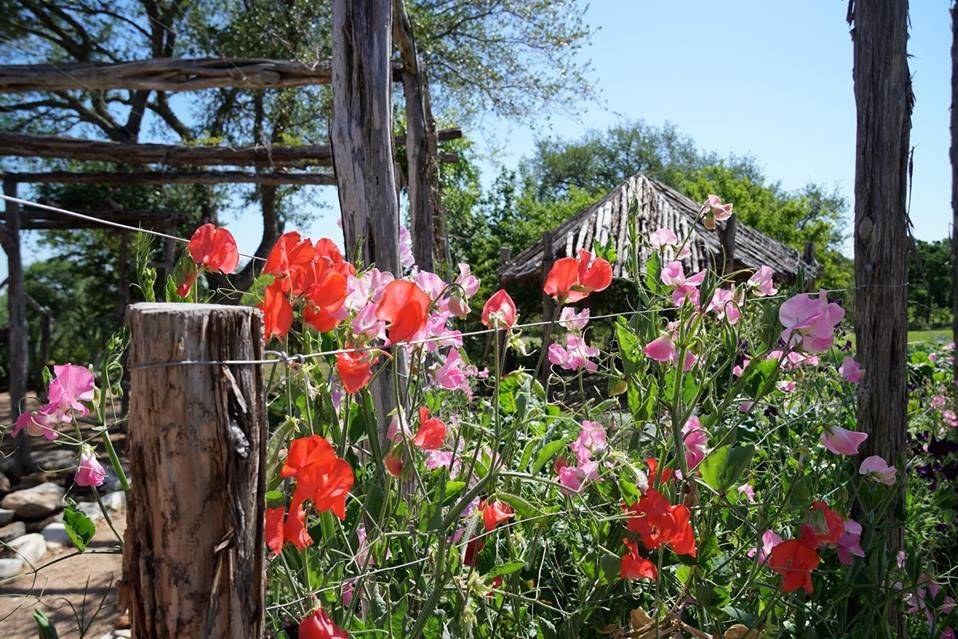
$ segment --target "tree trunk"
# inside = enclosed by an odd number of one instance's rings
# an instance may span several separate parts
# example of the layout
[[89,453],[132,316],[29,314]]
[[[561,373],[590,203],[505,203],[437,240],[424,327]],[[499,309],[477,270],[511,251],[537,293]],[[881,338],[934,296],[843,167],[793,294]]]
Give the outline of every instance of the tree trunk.
[[[958,4],[953,4],[951,9],[952,33],[951,59],[952,63],[950,130],[951,135],[950,158],[952,170],[952,196],[951,200],[953,217],[951,235],[952,280],[952,303],[953,317],[952,321],[953,341],[958,334],[958,231],[958,169]],[[953,367],[953,379],[958,383],[958,357],[955,357]]]
[[405,145],[408,168],[408,193],[414,253],[418,267],[426,271],[435,272],[436,229],[439,201],[437,143],[432,115],[428,107],[426,76],[419,59],[411,26],[405,11],[403,0],[393,0],[394,19],[393,24],[395,38],[404,64],[403,84],[407,132]]
[[[331,140],[347,257],[357,264],[374,265],[381,270],[400,273],[399,244],[399,211],[393,162],[393,140],[391,136],[391,94],[390,69],[392,10],[391,0],[333,0],[333,105]],[[386,415],[396,406],[390,375],[378,377],[371,387],[383,438],[388,422]],[[398,350],[391,366],[402,367]]]
[[[849,19],[852,24],[854,89],[857,111],[855,202],[855,324],[858,355],[866,373],[858,392],[859,428],[870,435],[862,447],[862,456],[878,455],[902,469],[901,458],[906,422],[907,288],[908,218],[906,208],[910,128],[913,98],[907,61],[908,0],[853,0],[849,7]],[[883,584],[903,541],[899,503],[888,509],[888,519],[865,534],[886,536],[885,555],[874,562],[883,573],[876,578]],[[894,630],[904,632],[900,606],[894,606],[889,620]],[[859,615],[882,614],[878,611],[859,610]]]
[[[9,317],[8,352],[9,360],[8,371],[11,412],[11,424],[19,414],[22,402],[26,394],[29,369],[29,332],[26,314],[27,296],[24,283],[20,233],[21,219],[21,209],[18,203],[5,201],[5,228],[4,247],[8,261],[8,313]],[[17,476],[22,476],[35,469],[31,455],[31,443],[28,433],[24,430],[19,433],[16,439],[15,465],[14,469]],[[11,180],[3,180],[3,191],[6,196],[17,197],[18,183]]]
[[152,363],[183,360],[261,359],[263,354],[262,313],[249,307],[190,304],[143,304],[130,306],[128,318],[132,334],[131,366],[132,380],[128,449],[132,481],[124,548],[124,592],[135,638],[221,637],[245,638],[262,636],[264,621],[265,572],[264,529],[265,450],[267,429],[262,368],[258,365],[184,365],[141,367]]

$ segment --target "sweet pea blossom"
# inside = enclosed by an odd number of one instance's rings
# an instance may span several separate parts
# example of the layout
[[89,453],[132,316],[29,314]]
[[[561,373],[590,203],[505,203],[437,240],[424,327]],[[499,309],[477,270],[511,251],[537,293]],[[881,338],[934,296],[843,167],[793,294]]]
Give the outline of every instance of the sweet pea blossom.
[[778,534],[771,530],[766,530],[763,534],[761,540],[761,546],[751,549],[747,552],[747,556],[752,557],[756,557],[756,561],[760,564],[764,564],[775,547],[784,541]]
[[844,357],[840,368],[840,372],[843,378],[847,381],[854,384],[860,383],[863,378],[864,370],[856,360],[849,356]]
[[597,347],[587,345],[583,337],[569,332],[565,337],[565,344],[561,345],[557,342],[550,344],[547,353],[550,362],[565,370],[574,371],[584,368],[590,372],[595,372],[598,368],[597,363],[591,360],[599,355],[599,351]]
[[654,251],[660,251],[664,248],[673,249],[680,249],[674,254],[675,259],[683,259],[691,256],[691,248],[689,243],[682,243],[672,228],[665,227],[661,227],[649,235],[649,244]]
[[857,557],[864,558],[865,554],[860,544],[862,530],[862,526],[857,522],[851,519],[844,520],[844,529],[842,534],[838,541],[838,559],[844,565],[851,565],[854,561],[853,557]]
[[39,410],[21,414],[17,419],[11,434],[14,438],[25,428],[30,436],[43,436],[50,441],[58,438],[57,427],[61,424],[72,423],[74,416],[85,416],[90,412],[83,402],[92,402],[95,396],[93,375],[87,367],[70,364],[54,366],[54,378],[50,383],[48,389],[48,403]]
[[516,306],[510,295],[504,289],[500,289],[491,295],[483,307],[481,317],[482,324],[490,328],[510,328],[515,324],[517,316]]
[[860,446],[868,437],[868,433],[851,431],[838,426],[825,427],[821,438],[821,442],[824,447],[831,452],[840,455],[850,456],[857,455]]
[[730,203],[722,203],[721,199],[718,195],[710,194],[702,205],[700,213],[702,217],[702,223],[708,229],[713,231],[716,227],[716,221],[728,220],[733,214],[733,205]]
[[942,418],[946,425],[952,428],[958,428],[958,416],[956,416],[955,412],[949,409],[945,409],[947,410],[942,411]]
[[799,294],[785,301],[779,311],[779,317],[784,329],[781,335],[784,342],[790,346],[801,345],[804,350],[810,352],[820,352],[830,349],[833,343],[835,326],[843,319],[845,311],[839,304],[829,302],[825,293],[821,291],[816,297],[811,294]]
[[932,408],[936,410],[942,410],[947,404],[947,397],[940,393],[939,393],[931,397],[930,403]]
[[471,389],[469,385],[468,378],[475,373],[474,367],[468,366],[463,359],[458,349],[452,347],[448,353],[445,361],[433,374],[433,379],[438,386],[447,390],[462,390],[467,396],[471,396]]
[[415,265],[415,258],[413,253],[412,240],[411,235],[407,228],[401,225],[399,232],[399,241],[400,263],[403,268],[409,268]]
[[794,392],[797,387],[797,382],[794,380],[781,380],[776,383],[776,388],[780,391],[787,394]]
[[707,446],[708,446],[708,434],[702,427],[698,416],[692,415],[686,422],[682,429],[683,439],[685,450],[686,467],[690,470],[694,469],[704,459]]
[[758,297],[774,295],[779,291],[775,287],[772,279],[774,272],[770,267],[763,265],[751,276],[747,282],[748,286],[753,289],[753,293]]
[[96,487],[103,484],[106,476],[106,471],[96,458],[94,449],[88,445],[81,446],[79,465],[75,475],[74,481],[77,486],[86,487]]
[[869,477],[875,481],[890,486],[894,485],[896,479],[897,469],[888,465],[886,461],[880,456],[874,455],[866,458],[860,466],[859,473]]
[[559,323],[568,330],[580,332],[586,328],[590,318],[590,310],[586,308],[577,313],[574,307],[565,307],[560,314]]
[[583,420],[579,434],[576,440],[571,443],[570,448],[575,455],[580,464],[590,461],[592,453],[602,452],[607,446],[607,437],[605,429],[600,423],[587,420]]
[[741,485],[737,488],[737,492],[738,492],[745,496],[749,503],[755,504],[755,496],[753,487],[747,483]]
[[[643,350],[644,354],[651,359],[661,363],[669,362],[674,363],[678,361],[678,352],[671,338],[667,333],[654,340],[645,346]],[[698,357],[689,351],[686,351],[683,366],[683,370],[687,372],[691,369]]]
[[741,318],[741,314],[740,305],[742,301],[741,296],[733,289],[726,289],[718,288],[713,292],[713,297],[706,310],[715,313],[718,320],[727,319],[730,325],[735,325]]
[[701,271],[693,275],[686,277],[682,263],[678,261],[671,261],[662,270],[660,276],[661,281],[668,286],[673,287],[672,298],[674,306],[682,306],[687,299],[693,306],[699,306],[699,287],[705,279],[706,271]]

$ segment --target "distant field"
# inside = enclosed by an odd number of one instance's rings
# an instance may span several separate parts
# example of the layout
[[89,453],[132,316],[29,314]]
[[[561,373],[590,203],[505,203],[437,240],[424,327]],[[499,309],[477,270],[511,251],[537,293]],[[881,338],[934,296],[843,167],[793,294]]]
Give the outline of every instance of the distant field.
[[952,331],[949,329],[932,329],[934,330],[908,331],[908,343],[924,343],[945,342],[952,341]]

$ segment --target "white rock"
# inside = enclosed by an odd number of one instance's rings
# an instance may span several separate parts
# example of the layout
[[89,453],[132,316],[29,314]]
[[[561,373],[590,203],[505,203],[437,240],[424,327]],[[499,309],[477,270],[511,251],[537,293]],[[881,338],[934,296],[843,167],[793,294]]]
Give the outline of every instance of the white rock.
[[119,638],[128,638],[132,637],[132,631],[129,629],[115,629],[114,632],[114,637]]
[[8,543],[10,548],[14,551],[15,556],[19,558],[26,564],[35,567],[39,567],[40,561],[47,552],[47,544],[42,534],[35,533],[31,533],[18,538]]
[[82,512],[94,523],[102,519],[103,515],[99,505],[94,502],[81,502],[76,505],[77,510]]
[[102,500],[105,506],[110,510],[117,511],[125,509],[126,505],[126,500],[124,492],[122,490],[118,490],[109,493],[103,496]]
[[50,524],[43,529],[41,534],[49,549],[55,550],[73,545],[66,531],[65,524],[58,522]]
[[4,525],[12,521],[16,511],[0,508],[0,525]]
[[60,510],[63,504],[64,489],[58,485],[51,482],[47,482],[31,488],[15,491],[6,495],[0,503],[0,508],[14,510],[17,518],[31,520],[44,518]]
[[23,562],[18,558],[4,558],[0,560],[0,579],[5,579],[18,574],[23,567]]

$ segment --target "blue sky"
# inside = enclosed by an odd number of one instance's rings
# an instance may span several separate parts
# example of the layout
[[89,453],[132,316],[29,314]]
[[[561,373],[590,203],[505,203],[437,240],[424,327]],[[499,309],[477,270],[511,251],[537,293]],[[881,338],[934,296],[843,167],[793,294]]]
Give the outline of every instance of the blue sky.
[[[766,0],[704,1],[595,0],[588,9],[585,21],[599,29],[581,55],[592,62],[591,78],[597,89],[598,99],[586,104],[577,118],[561,115],[526,123],[509,123],[489,116],[465,132],[477,142],[485,184],[491,181],[501,166],[513,166],[532,150],[535,137],[552,136],[574,139],[588,129],[601,129],[623,119],[641,118],[652,124],[672,123],[704,149],[756,156],[769,178],[780,181],[785,188],[798,188],[811,181],[839,188],[851,201],[854,179],[855,116],[851,76],[851,41],[845,21],[846,3],[842,0],[808,0],[801,2],[770,2]],[[916,151],[911,214],[916,237],[930,241],[948,236],[950,225],[949,106],[951,37],[948,0],[922,0],[911,3],[910,65],[917,101],[913,117],[912,144]],[[255,249],[261,229],[256,209],[250,208],[225,216],[244,253]],[[328,206],[318,209],[307,233],[339,239],[334,190],[319,186],[323,191],[317,199]]]

